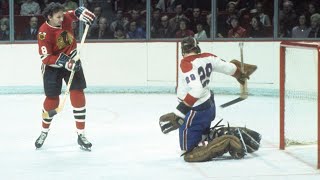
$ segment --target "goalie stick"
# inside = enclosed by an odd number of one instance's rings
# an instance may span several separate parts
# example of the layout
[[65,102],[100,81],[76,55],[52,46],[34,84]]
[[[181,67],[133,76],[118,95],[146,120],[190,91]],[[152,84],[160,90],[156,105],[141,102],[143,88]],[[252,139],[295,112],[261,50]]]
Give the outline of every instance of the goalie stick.
[[[219,106],[222,108],[224,108],[237,103],[242,101],[246,99],[248,96],[247,79],[245,79],[244,85],[240,84],[240,97],[237,98],[221,105]],[[244,69],[243,54],[243,49],[244,43],[242,42],[239,43],[240,51],[241,68],[241,72],[244,73]]]
[[[70,92],[70,88],[72,83],[75,72],[74,70],[73,70],[70,75],[69,80],[67,84],[67,85],[64,96],[62,101],[56,109],[48,111],[44,111],[42,114],[42,118],[44,119],[48,119],[48,118],[52,117],[62,111],[65,105],[66,99]],[[82,52],[83,45],[87,35],[89,27],[86,23],[85,28],[81,41],[80,46],[78,53],[80,54],[81,50]]]

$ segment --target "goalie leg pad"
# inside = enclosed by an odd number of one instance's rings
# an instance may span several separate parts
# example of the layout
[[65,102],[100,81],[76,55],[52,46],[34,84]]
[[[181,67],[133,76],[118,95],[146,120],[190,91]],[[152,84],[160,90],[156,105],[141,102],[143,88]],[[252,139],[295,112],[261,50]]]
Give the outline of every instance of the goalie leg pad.
[[[224,127],[213,131],[218,135],[215,136],[221,136],[222,134],[226,134],[233,135],[241,139],[241,137],[242,136],[244,142],[246,146],[247,152],[250,153],[254,152],[258,150],[260,146],[260,142],[262,137],[259,133],[253,130],[249,129],[245,127]],[[240,134],[238,133],[242,133],[240,137]]]
[[242,145],[240,141],[236,136],[230,135],[224,135],[219,137],[218,137],[209,142],[206,146],[200,146],[196,147],[191,151],[190,152],[185,154],[184,159],[187,162],[202,162],[211,160],[213,158],[221,156],[225,153],[231,150],[236,153],[244,153]]

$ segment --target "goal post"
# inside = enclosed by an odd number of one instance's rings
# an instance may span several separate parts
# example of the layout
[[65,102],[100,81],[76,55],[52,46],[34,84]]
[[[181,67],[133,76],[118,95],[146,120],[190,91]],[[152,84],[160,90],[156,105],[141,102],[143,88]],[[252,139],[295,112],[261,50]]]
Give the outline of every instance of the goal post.
[[[320,169],[320,90],[319,92],[320,86],[320,65],[319,61],[320,57],[320,43],[314,42],[306,42],[284,41],[280,43],[280,90],[279,94],[280,98],[280,140],[279,146],[281,150],[284,150],[289,142],[294,142],[297,144],[301,144],[316,143],[317,145],[316,151],[317,159],[317,168]],[[312,134],[309,136],[305,135],[307,134]]]

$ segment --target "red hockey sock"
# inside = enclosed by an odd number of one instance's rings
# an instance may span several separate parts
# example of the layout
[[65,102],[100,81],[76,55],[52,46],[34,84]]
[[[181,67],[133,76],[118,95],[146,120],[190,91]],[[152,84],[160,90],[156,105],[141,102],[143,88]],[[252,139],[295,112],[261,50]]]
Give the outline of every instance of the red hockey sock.
[[73,112],[75,120],[77,130],[81,132],[85,129],[85,122],[86,110],[85,105],[86,101],[85,100],[85,96],[83,90],[71,90],[70,93],[70,97],[71,103],[73,107]]
[[[46,97],[45,101],[44,99],[43,107],[45,111],[47,111],[52,110],[57,108],[59,104],[59,96],[55,96],[53,97]],[[42,120],[42,126],[44,130],[45,131],[49,129],[52,119],[53,118],[46,118]]]

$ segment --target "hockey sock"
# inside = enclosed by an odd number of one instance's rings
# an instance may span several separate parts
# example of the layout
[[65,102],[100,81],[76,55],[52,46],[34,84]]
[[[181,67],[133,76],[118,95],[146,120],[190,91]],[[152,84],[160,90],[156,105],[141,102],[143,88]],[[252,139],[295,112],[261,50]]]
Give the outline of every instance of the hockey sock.
[[[45,111],[49,111],[57,108],[59,104],[59,97],[57,96],[53,96],[55,97],[46,97],[43,104],[43,107]],[[42,120],[42,126],[43,130],[41,131],[48,132],[49,130],[49,129],[51,122],[53,118],[52,117],[50,118],[46,118]]]
[[76,126],[78,133],[83,133],[83,132],[85,128],[86,109],[85,106],[85,98],[83,90],[72,90],[71,89],[70,94],[71,103],[73,107],[73,112],[76,124]]
[[85,120],[86,108],[84,107],[80,108],[74,108],[73,111],[74,116],[76,124],[77,131],[78,130],[84,130],[85,128]]

